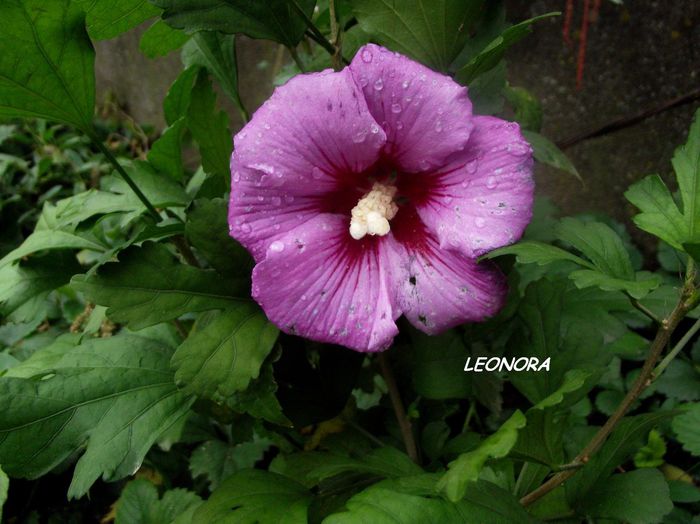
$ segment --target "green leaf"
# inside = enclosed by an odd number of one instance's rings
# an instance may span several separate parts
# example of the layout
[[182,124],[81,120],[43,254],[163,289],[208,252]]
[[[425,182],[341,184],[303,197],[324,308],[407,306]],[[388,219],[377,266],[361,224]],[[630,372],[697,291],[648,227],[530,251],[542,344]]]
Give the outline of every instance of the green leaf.
[[219,312],[214,312],[201,316],[189,336],[178,348],[172,359],[176,380],[185,392],[220,401],[237,391],[246,389],[251,380],[258,377],[262,363],[271,351],[278,336],[278,329],[267,321],[266,317],[256,305],[244,302]]
[[429,336],[412,328],[410,332],[412,341],[412,372],[413,382],[416,393],[430,399],[466,398],[472,390],[472,382],[469,375],[463,371],[466,358],[468,354],[460,335],[457,331],[451,330],[436,336]]
[[[160,499],[157,489],[152,482],[145,479],[137,479],[128,483],[122,492],[116,506],[116,513],[115,524],[157,524],[172,523],[183,514],[191,516],[203,501],[196,494],[184,489],[175,489],[166,491]],[[182,522],[190,522],[184,518]]]
[[534,131],[522,128],[521,132],[523,136],[531,145],[535,159],[539,162],[561,170],[573,175],[580,180],[582,179],[578,171],[568,157],[551,141],[542,135]]
[[84,13],[78,4],[69,0],[3,0],[0,4],[0,106],[0,117],[41,118],[70,124],[89,134],[92,130],[95,92],[94,79],[94,52],[84,27]]
[[576,508],[578,512],[590,518],[612,519],[631,524],[654,524],[662,521],[664,516],[674,508],[669,495],[669,486],[660,471],[652,469],[643,469],[622,474],[614,475],[593,488],[582,503]]
[[199,145],[202,165],[207,173],[217,176],[220,180],[222,188],[222,193],[230,189],[230,158],[233,147],[233,141],[228,129],[228,118],[225,112],[216,109],[216,95],[213,90],[211,83],[203,72],[199,73],[191,94],[191,99],[187,114],[187,123],[192,135]]
[[634,457],[634,463],[636,467],[641,468],[648,467],[653,468],[658,467],[664,464],[664,456],[667,450],[666,443],[662,435],[656,430],[650,430],[648,437],[647,444],[638,451]]
[[486,439],[474,450],[463,454],[448,465],[448,470],[439,481],[437,488],[445,493],[448,499],[455,502],[463,498],[468,489],[468,484],[477,480],[484,465],[488,459],[505,457],[516,443],[518,436],[518,430],[526,426],[526,418],[518,409],[497,431]]
[[195,65],[206,68],[217,80],[223,90],[242,112],[243,108],[238,89],[238,76],[235,47],[235,39],[233,35],[225,35],[208,31],[201,31],[194,34],[191,41],[183,48],[182,59],[186,68]]
[[[160,208],[175,206],[180,207],[185,206],[189,201],[189,197],[180,184],[168,176],[158,172],[147,162],[137,160],[123,166],[144,194],[153,205]],[[103,179],[103,188],[127,195],[134,201],[138,200],[132,195],[129,187],[123,179],[115,176],[110,178],[108,186]]]
[[264,454],[273,442],[267,439],[255,437],[252,441],[231,445],[218,440],[211,440],[203,443],[192,452],[190,459],[189,467],[193,478],[200,476],[206,477],[210,491],[216,490],[223,480],[240,470],[254,467],[256,463],[262,459]]
[[164,115],[168,125],[172,125],[181,118],[186,116],[191,100],[193,84],[199,72],[200,67],[191,67],[183,70],[171,86],[167,93],[163,103]]
[[508,28],[492,41],[465,65],[456,72],[455,79],[459,82],[465,85],[469,85],[474,79],[496,66],[502,59],[507,49],[529,34],[532,23],[545,18],[561,14],[557,12],[552,12],[529,19],[512,26]]
[[9,488],[9,479],[7,475],[0,466],[0,522],[2,519],[3,507],[5,502],[7,501],[7,497]]
[[700,400],[700,370],[692,363],[679,359],[674,359],[670,363],[662,375],[654,382],[655,390],[667,396],[667,397],[681,401],[693,401]]
[[658,424],[674,413],[666,411],[657,411],[657,412],[623,418],[612,434],[601,448],[585,465],[575,476],[566,483],[566,497],[572,506],[583,503],[587,498],[589,492],[599,485],[604,485],[608,476],[621,464],[627,460],[641,447],[645,435]]
[[[306,23],[289,0],[269,0],[262,2],[252,2],[248,0],[227,0],[223,3],[219,0],[150,0],[164,10],[162,17],[164,21],[173,27],[183,29],[188,33],[204,30],[231,34],[242,33],[252,38],[272,40],[289,47],[295,47],[301,39],[306,29]],[[317,0],[294,0],[307,17],[311,17]]]
[[291,427],[292,424],[287,417],[283,414],[281,406],[275,394],[277,390],[277,385],[274,379],[273,374],[272,363],[268,361],[261,369],[259,377],[251,382],[248,388],[244,391],[234,393],[227,401],[227,406],[239,413],[247,413],[253,417],[263,419],[282,426]]
[[464,45],[471,29],[476,21],[484,1],[479,0],[357,0],[353,4],[354,12],[362,29],[373,37],[380,44],[407,55],[434,69],[446,71]]
[[33,233],[17,248],[7,254],[4,258],[0,260],[0,268],[18,260],[38,252],[51,250],[66,249],[87,249],[99,252],[104,252],[106,248],[92,240],[85,238],[76,234],[63,231],[51,230],[40,230]]
[[140,40],[139,46],[141,50],[147,57],[151,59],[166,55],[175,50],[183,46],[190,38],[187,34],[179,30],[171,28],[162,20],[158,20],[153,24],[144,32]]
[[690,128],[687,142],[676,150],[672,162],[675,172],[683,205],[683,211],[689,239],[695,239],[700,233],[700,109],[695,113],[693,122]]
[[[117,480],[133,473],[140,465],[145,455],[161,433],[185,413],[192,401],[177,391],[168,367],[172,349],[162,341],[129,335],[119,335],[101,339],[89,339],[64,354],[49,367],[30,378],[0,377],[0,398],[13,400],[3,402],[5,408],[0,424],[0,460],[9,475],[28,478],[41,476],[83,448],[85,452],[78,461],[69,491],[69,497],[81,497],[100,476],[109,481]],[[21,369],[22,365],[9,370]]]
[[678,441],[682,444],[684,449],[695,456],[700,456],[700,403],[696,403],[691,405],[689,409],[681,414],[676,416],[672,423],[673,430],[676,434]]
[[563,249],[551,245],[536,241],[522,241],[522,242],[494,250],[487,254],[485,258],[493,258],[504,255],[515,255],[518,262],[524,264],[535,263],[539,265],[545,265],[553,262],[562,261],[570,261],[587,268],[594,269],[593,264]]
[[584,270],[570,272],[569,277],[579,289],[590,287],[597,287],[606,291],[625,291],[635,298],[642,298],[662,284],[662,277],[658,275],[640,272],[640,275],[644,275],[649,278],[634,280],[628,280],[611,277],[598,271]]
[[632,217],[635,224],[643,230],[660,238],[677,249],[682,250],[682,245],[688,236],[688,230],[683,216],[676,205],[668,188],[658,175],[651,175],[632,185],[624,194],[627,199],[642,212]]
[[545,465],[551,469],[561,464],[564,458],[563,438],[567,420],[567,414],[561,410],[549,409],[544,410],[532,408],[526,413],[527,425],[519,431],[517,442],[510,453],[513,458],[526,460],[533,466],[533,462]]
[[619,279],[634,280],[635,276],[629,255],[620,237],[608,226],[600,222],[585,222],[581,220],[567,217],[561,220],[556,228],[557,238],[571,245],[592,261],[596,268],[605,274]]
[[590,371],[578,369],[571,369],[565,373],[564,379],[560,387],[555,391],[534,405],[532,409],[537,409],[541,410],[561,404],[567,394],[577,391],[583,386],[592,373]]
[[228,234],[228,202],[222,198],[213,199],[199,199],[195,201],[187,213],[187,220],[185,226],[185,234],[191,245],[218,271],[223,275],[233,275],[249,273],[253,266],[252,259],[246,250]]
[[284,476],[261,470],[244,470],[236,473],[223,482],[205,503],[196,510],[191,524],[234,524],[247,523],[308,524],[307,515],[312,496],[302,485]]
[[199,269],[179,263],[162,244],[147,243],[140,247],[133,246],[119,253],[119,262],[105,264],[92,274],[75,276],[72,281],[73,288],[84,293],[88,300],[108,307],[107,315],[115,322],[128,324],[132,329],[139,329],[179,317],[185,313],[227,308],[248,296],[248,284],[245,278],[223,280],[213,271]]
[[182,159],[181,143],[185,132],[186,121],[183,116],[163,131],[160,137],[153,143],[147,157],[151,165],[158,171],[166,174],[172,179],[176,181],[182,181],[184,175]]
[[[527,139],[526,129],[530,133],[537,134],[538,137],[544,138],[536,132],[540,130],[542,123],[542,108],[541,103],[538,98],[522,87],[507,86],[503,93],[510,104],[515,110],[515,119],[521,126],[521,131]],[[578,176],[577,172],[566,156],[555,147],[555,148],[564,161],[566,161],[573,170],[572,174]],[[537,159],[537,147],[530,138],[529,141],[535,151],[535,156]],[[551,143],[547,139],[543,139],[547,142]],[[544,162],[544,161],[538,158],[539,161]]]
[[158,15],[160,11],[147,0],[121,0],[117,2],[109,0],[75,0],[85,10],[87,30],[91,38],[95,40],[101,40],[113,38],[135,27],[149,18]]

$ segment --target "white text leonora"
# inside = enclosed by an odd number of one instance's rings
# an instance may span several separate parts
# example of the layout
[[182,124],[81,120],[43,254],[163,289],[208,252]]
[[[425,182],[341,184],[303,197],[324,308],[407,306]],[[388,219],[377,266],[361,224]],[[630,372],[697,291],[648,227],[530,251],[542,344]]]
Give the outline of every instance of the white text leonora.
[[518,372],[527,371],[550,371],[550,356],[541,361],[536,357],[518,357],[514,358],[500,357],[489,357],[481,356],[473,358],[468,356],[464,368],[464,372],[471,372],[514,371]]

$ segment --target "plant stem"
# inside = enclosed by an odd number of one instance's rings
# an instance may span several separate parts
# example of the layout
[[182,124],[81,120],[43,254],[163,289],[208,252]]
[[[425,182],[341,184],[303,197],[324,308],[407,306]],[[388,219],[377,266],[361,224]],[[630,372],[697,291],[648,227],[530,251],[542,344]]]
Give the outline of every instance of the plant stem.
[[661,324],[661,320],[650,310],[645,306],[638,300],[633,297],[627,292],[624,293],[629,299],[632,305],[638,310],[657,324]]
[[199,268],[200,266],[199,262],[191,250],[184,236],[180,235],[175,235],[172,239],[175,246],[180,253],[189,265]]
[[675,346],[662,360],[656,367],[653,372],[653,380],[660,376],[673,359],[677,356],[692,338],[700,329],[700,319],[698,319]]
[[326,50],[329,54],[334,55],[335,51],[334,47],[325,37],[295,0],[291,0],[290,4],[306,24],[309,30],[314,36],[314,40]]
[[331,42],[334,48],[334,52],[332,55],[332,63],[334,71],[340,71],[342,68],[342,59],[340,43],[340,33],[335,5],[335,0],[329,0],[329,12],[331,36]]
[[[592,455],[598,451],[613,430],[642,392],[651,382],[655,365],[669,341],[672,334],[686,314],[697,305],[698,297],[694,284],[695,276],[695,269],[691,258],[689,262],[685,281],[679,302],[669,316],[661,322],[648,354],[637,379],[615,411],[584,448],[570,464],[586,464]],[[566,469],[556,474],[538,488],[520,499],[521,505],[528,506],[561,485],[575,474],[580,468]]]
[[[242,119],[244,124],[248,123],[250,119],[250,116],[241,99],[237,88],[235,92],[234,102],[237,108]],[[238,38],[234,36],[233,49],[232,48],[234,63],[238,68],[237,46]]]
[[144,194],[107,147],[94,135],[89,135],[92,141],[105,156],[107,159],[114,167],[119,174],[147,209],[156,222],[160,222],[162,218],[159,213]]
[[295,48],[291,47],[287,47],[295,63],[301,72],[305,74],[306,70],[305,66],[301,60]]
[[407,417],[396,381],[389,361],[386,355],[386,351],[378,354],[378,360],[381,372],[387,385],[394,412],[400,428],[407,454],[414,462],[418,463],[418,452],[410,422]]

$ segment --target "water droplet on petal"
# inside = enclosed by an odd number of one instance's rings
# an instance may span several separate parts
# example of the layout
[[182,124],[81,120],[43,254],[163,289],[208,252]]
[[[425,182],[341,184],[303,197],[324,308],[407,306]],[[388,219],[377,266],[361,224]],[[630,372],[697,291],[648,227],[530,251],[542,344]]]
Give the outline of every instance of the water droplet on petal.
[[366,87],[368,84],[368,79],[365,77],[360,77],[359,82],[362,88]]
[[232,176],[234,182],[238,182],[240,179],[240,173],[237,171],[236,170],[233,174],[233,178]]
[[372,52],[366,49],[362,52],[361,56],[362,60],[366,63],[370,63],[373,57]]
[[319,168],[315,166],[312,169],[312,177],[317,180],[322,178],[323,174],[322,170]]
[[294,196],[292,195],[285,195],[284,198],[285,202],[288,203],[292,203],[294,200]]
[[278,196],[274,196],[270,198],[273,205],[278,206],[281,204],[281,198]]
[[497,180],[495,176],[489,176],[486,182],[486,186],[488,189],[492,189],[496,188],[498,184]]
[[399,130],[403,129],[404,125],[402,121],[398,120],[395,124],[396,129]]
[[352,141],[355,143],[363,143],[366,137],[366,131],[362,130],[357,132],[352,136]]
[[248,233],[251,231],[251,227],[250,224],[246,223],[244,223],[240,225],[240,230],[244,233]]
[[378,78],[374,83],[374,88],[376,91],[380,91],[382,90],[384,86],[382,78]]
[[409,87],[410,84],[410,81],[408,80],[404,80],[402,84],[402,86],[405,90],[406,89]]
[[474,222],[477,228],[483,228],[485,225],[485,219],[481,217],[477,217]]
[[285,246],[284,245],[281,241],[273,241],[270,246],[270,250],[274,252],[281,252],[283,251]]
[[393,105],[392,103],[391,109],[392,113],[397,114],[401,112],[402,110],[402,108],[400,104],[398,103],[394,103]]
[[442,123],[439,119],[435,124],[435,128],[434,128],[437,133],[439,133],[443,130]]
[[468,163],[466,167],[467,169],[467,174],[471,174],[475,173],[478,165],[478,161],[475,159]]

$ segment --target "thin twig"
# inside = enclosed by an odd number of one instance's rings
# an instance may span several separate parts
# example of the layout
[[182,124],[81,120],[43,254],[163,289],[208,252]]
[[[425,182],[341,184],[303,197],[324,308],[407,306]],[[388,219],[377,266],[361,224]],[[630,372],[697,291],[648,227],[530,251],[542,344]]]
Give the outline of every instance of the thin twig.
[[656,367],[653,372],[653,378],[654,380],[660,376],[672,361],[683,349],[687,344],[700,329],[700,319],[698,319],[675,346],[662,360]]
[[632,305],[638,310],[650,319],[657,324],[661,324],[662,321],[649,309],[645,306],[637,299],[633,297],[627,292],[624,293],[629,299]]
[[418,452],[410,422],[406,414],[397,384],[389,361],[385,351],[378,354],[378,360],[381,372],[387,385],[394,412],[400,428],[407,454],[414,462],[418,463]]
[[289,52],[293,59],[295,63],[301,72],[304,73],[306,72],[306,68],[298,54],[298,53],[294,47],[288,47]]
[[329,12],[331,36],[331,43],[334,48],[334,52],[331,57],[332,65],[334,70],[338,71],[342,69],[342,58],[340,42],[341,35],[337,18],[337,14],[335,6],[335,0],[329,0]]
[[[660,325],[638,377],[634,384],[614,412],[584,448],[571,463],[576,464],[586,464],[590,458],[604,443],[609,435],[613,430],[642,392],[651,382],[655,365],[678,325],[689,311],[695,307],[699,297],[695,289],[695,269],[691,258],[689,262],[685,281],[679,302],[671,313]],[[576,474],[579,469],[569,469],[556,474],[538,488],[520,499],[521,504],[526,506],[531,504],[561,485],[567,480]]]
[[329,54],[333,55],[335,52],[334,46],[330,43],[316,26],[310,18],[306,15],[305,11],[301,8],[296,0],[290,0],[290,4],[306,24],[309,30],[314,36],[314,40],[326,50]]
[[587,132],[575,137],[558,142],[557,144],[560,149],[567,149],[581,142],[594,138],[606,135],[635,125],[655,115],[685,104],[690,103],[700,98],[700,87],[684,95],[679,96],[669,100],[657,106],[652,107],[630,116],[621,117],[610,122],[594,130]]
[[177,249],[189,265],[199,268],[200,266],[199,262],[191,250],[184,236],[180,235],[175,235],[172,239]]

